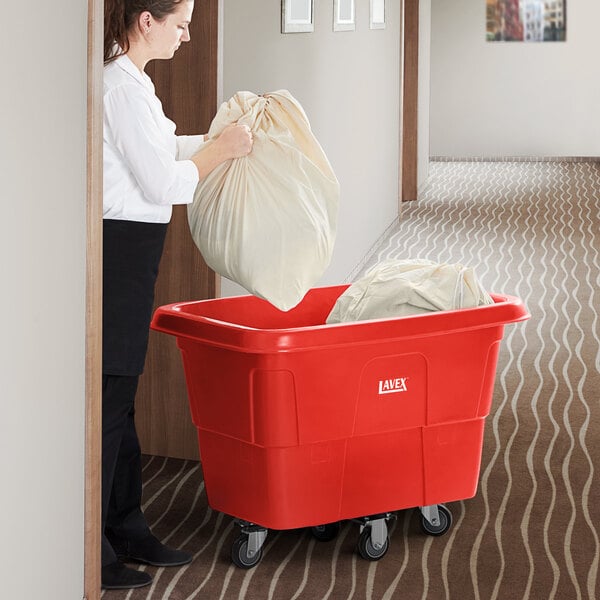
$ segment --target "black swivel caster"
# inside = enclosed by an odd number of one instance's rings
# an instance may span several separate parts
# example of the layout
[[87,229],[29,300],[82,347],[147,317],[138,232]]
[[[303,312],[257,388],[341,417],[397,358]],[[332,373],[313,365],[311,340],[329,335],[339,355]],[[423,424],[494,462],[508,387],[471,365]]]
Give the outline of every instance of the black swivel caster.
[[249,569],[257,565],[260,561],[262,557],[262,547],[266,538],[268,530],[262,527],[243,521],[236,522],[241,526],[242,533],[237,537],[233,543],[231,553],[231,561],[238,567],[244,569]]
[[339,533],[341,527],[339,522],[335,522],[333,523],[325,524],[311,527],[311,532],[313,536],[318,540],[323,542],[327,542],[332,540],[336,538]]
[[386,537],[382,545],[372,541],[370,527],[366,527],[360,534],[358,542],[358,552],[363,559],[374,561],[380,560],[387,552],[389,547],[389,537]]
[[420,508],[422,512],[421,519],[421,526],[424,533],[433,536],[440,536],[446,533],[452,524],[452,514],[443,504]]
[[384,513],[365,517],[358,521],[361,525],[360,533],[357,546],[357,550],[361,557],[367,560],[374,561],[380,560],[387,552],[389,547],[389,540],[387,522],[396,516],[391,513]]

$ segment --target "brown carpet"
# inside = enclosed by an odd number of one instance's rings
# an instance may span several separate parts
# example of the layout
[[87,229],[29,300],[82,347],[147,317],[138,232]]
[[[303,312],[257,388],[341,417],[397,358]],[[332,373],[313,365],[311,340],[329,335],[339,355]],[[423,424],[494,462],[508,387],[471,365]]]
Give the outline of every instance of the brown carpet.
[[153,586],[134,591],[104,592],[104,600],[139,599],[342,600],[437,599],[466,600],[563,600],[600,598],[598,574],[600,506],[600,291],[600,163],[591,162],[432,162],[430,181],[418,202],[405,205],[399,222],[392,226],[356,275],[386,257],[421,258],[471,265],[488,290],[520,296],[533,316],[525,323],[507,326],[500,353],[492,410],[486,424],[479,488],[475,498],[449,504],[455,523],[445,536],[431,537],[421,534],[418,510],[401,511],[391,524],[389,552],[378,562],[363,561],[355,552],[359,526],[346,522],[337,538],[330,542],[318,542],[304,529],[269,533],[260,565],[248,571],[233,566],[228,555],[237,530],[229,516],[214,512],[207,505],[200,464],[151,456],[145,459],[145,511],[156,534],[171,544],[194,552],[194,563],[179,569],[146,568],[155,576]]

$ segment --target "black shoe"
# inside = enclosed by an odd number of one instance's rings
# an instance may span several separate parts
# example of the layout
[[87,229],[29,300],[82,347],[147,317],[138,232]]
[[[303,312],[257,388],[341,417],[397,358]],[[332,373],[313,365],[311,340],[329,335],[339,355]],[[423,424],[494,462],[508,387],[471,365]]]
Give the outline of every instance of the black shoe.
[[160,567],[180,566],[192,562],[192,555],[183,551],[169,548],[160,542],[157,538],[151,534],[140,540],[132,541],[128,541],[124,550],[117,550],[118,557],[125,562],[132,561],[138,562]]
[[148,585],[152,582],[152,578],[150,574],[145,572],[135,570],[127,567],[118,561],[102,567],[101,572],[101,585],[102,589],[130,589],[143,587]]

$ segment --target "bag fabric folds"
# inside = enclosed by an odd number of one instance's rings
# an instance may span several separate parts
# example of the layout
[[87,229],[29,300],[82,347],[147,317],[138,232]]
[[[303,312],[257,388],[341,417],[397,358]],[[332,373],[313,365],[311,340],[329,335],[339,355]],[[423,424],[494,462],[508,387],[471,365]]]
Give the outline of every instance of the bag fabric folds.
[[473,269],[459,264],[440,264],[427,260],[421,260],[391,260],[383,261],[369,270],[366,276],[352,284],[337,300],[327,319],[327,323],[336,323],[375,319],[400,317],[423,314],[434,311],[476,307],[493,303],[492,297],[480,286]]
[[220,107],[208,132],[209,142],[231,123],[238,122],[250,126],[254,139],[253,150],[248,156],[228,161],[217,167],[198,185],[193,203],[188,206],[188,220],[192,236],[208,265],[218,273],[240,284],[251,293],[268,301],[281,310],[289,310],[301,301],[307,291],[320,279],[330,262],[335,238],[339,193],[339,183],[322,148],[312,133],[305,111],[287,90],[281,90],[259,96],[249,92],[239,92]]

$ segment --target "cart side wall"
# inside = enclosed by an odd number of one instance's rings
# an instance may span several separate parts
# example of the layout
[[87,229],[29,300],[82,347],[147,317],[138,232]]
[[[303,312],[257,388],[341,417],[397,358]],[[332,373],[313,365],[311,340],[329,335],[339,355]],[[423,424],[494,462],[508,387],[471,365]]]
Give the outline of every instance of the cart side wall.
[[469,421],[352,438],[283,448],[264,448],[212,432],[199,430],[199,441],[202,451],[203,469],[209,503],[215,510],[273,529],[289,529],[316,525],[385,512],[470,498],[476,493],[478,479],[484,426],[484,418]]
[[255,353],[223,348],[186,338],[179,339],[187,380],[192,418],[198,430],[207,494],[212,508],[277,530],[318,524],[370,514],[473,497],[477,488],[485,416],[489,413],[502,325],[466,331],[446,333],[397,342],[379,341],[370,344],[344,345],[289,352]]
[[311,443],[471,419],[488,415],[490,409],[497,360],[503,327],[496,326],[462,332],[412,339],[401,342],[381,342],[266,354],[241,352],[187,339],[179,339],[187,380],[192,420],[197,427],[266,447],[279,447]]

